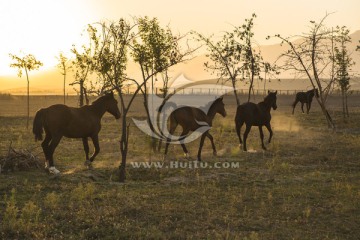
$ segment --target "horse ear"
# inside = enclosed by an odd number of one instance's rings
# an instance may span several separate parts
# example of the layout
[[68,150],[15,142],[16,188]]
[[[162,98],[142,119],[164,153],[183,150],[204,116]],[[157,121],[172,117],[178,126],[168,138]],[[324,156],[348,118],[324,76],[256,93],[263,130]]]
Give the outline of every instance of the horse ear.
[[277,89],[275,92],[275,96],[277,93]]
[[270,94],[270,90],[268,90],[268,94]]

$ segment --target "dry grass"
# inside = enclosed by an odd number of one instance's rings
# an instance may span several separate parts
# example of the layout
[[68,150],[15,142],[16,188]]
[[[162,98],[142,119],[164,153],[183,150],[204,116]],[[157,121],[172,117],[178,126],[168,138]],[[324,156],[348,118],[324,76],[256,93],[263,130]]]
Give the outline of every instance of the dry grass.
[[[354,97],[351,101],[352,116],[346,123],[342,120],[337,99],[329,99],[338,127],[335,132],[327,130],[325,122],[315,102],[313,111],[309,116],[298,111],[292,117],[290,106],[293,97],[279,96],[278,111],[273,112],[274,141],[268,146],[268,151],[261,151],[258,129],[254,128],[249,135],[248,146],[253,151],[245,153],[239,150],[233,122],[235,110],[233,98],[225,97],[228,118],[217,117],[212,130],[219,155],[213,158],[210,143],[206,141],[203,151],[203,160],[209,164],[220,162],[230,162],[239,164],[239,168],[202,169],[138,168],[128,166],[127,181],[124,185],[116,182],[120,154],[118,148],[120,124],[108,115],[103,120],[103,127],[100,137],[101,151],[94,164],[94,170],[86,170],[83,166],[84,157],[81,140],[63,139],[55,153],[56,165],[63,173],[60,178],[51,178],[41,170],[0,174],[0,238],[75,239],[118,239],[122,238],[139,239],[185,239],[356,239],[360,234],[360,164],[358,160],[360,153],[360,112],[357,106],[360,100]],[[6,108],[1,108],[0,127],[0,150],[5,154],[11,140],[15,149],[32,149],[41,143],[34,143],[32,133],[24,128],[26,119],[13,107],[22,103],[18,98]],[[162,159],[162,155],[151,153],[149,138],[132,125],[131,129],[129,162],[151,161],[155,162]],[[169,148],[170,160],[186,163],[180,146],[174,145]],[[140,98],[136,103],[132,116],[142,117],[141,102]],[[188,145],[192,158],[196,156],[198,140]],[[31,99],[36,109],[47,104],[44,100]],[[54,98],[49,103],[60,101]],[[2,101],[1,106],[8,105]]]

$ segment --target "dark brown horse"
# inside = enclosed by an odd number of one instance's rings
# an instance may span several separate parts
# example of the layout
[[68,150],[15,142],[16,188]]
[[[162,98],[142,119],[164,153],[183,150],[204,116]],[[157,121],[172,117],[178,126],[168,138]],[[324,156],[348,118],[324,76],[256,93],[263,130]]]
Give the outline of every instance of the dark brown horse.
[[263,141],[264,137],[262,126],[264,126],[269,130],[270,136],[268,142],[270,143],[273,135],[273,131],[272,131],[270,122],[271,120],[271,116],[270,111],[272,107],[275,111],[278,108],[276,103],[277,97],[277,92],[272,92],[268,91],[268,95],[263,99],[265,100],[257,104],[250,102],[245,103],[237,107],[236,115],[235,119],[236,131],[239,139],[240,145],[242,144],[241,133],[241,128],[244,123],[246,124],[246,129],[244,133],[244,139],[243,150],[247,152],[246,142],[247,138],[252,126],[258,126],[260,134],[262,146],[263,149],[266,150],[266,148]]
[[[224,117],[226,116],[226,112],[224,106],[223,99],[222,97],[215,100],[211,105],[206,115],[200,108],[190,107],[182,107],[177,109],[170,114],[170,127],[169,132],[171,135],[174,133],[177,126],[180,125],[183,129],[180,135],[180,139],[185,137],[190,131],[195,131],[203,125],[198,124],[201,122],[206,122],[211,128],[212,122],[216,114],[218,113]],[[216,150],[212,135],[210,134],[208,130],[202,134],[199,148],[197,157],[198,161],[201,161],[201,152],[204,142],[205,137],[209,138],[211,142],[213,150],[213,154],[216,155]],[[185,145],[181,139],[180,141],[181,145],[186,156],[188,157],[188,151]],[[165,156],[168,151],[169,141],[167,141],[165,149]]]
[[[113,115],[116,119],[120,118],[120,112],[113,94],[112,92],[100,97],[90,105],[79,108],[68,107],[68,106],[59,104],[53,105],[47,108],[40,109],[36,114],[33,124],[33,132],[35,136],[35,140],[42,140],[43,128],[45,131],[45,138],[41,145],[46,159],[45,168],[49,167],[49,172],[56,174],[60,173],[54,166],[53,156],[55,149],[63,136],[70,138],[82,138],[84,149],[86,156],[86,160],[85,164],[90,167],[96,156],[100,150],[98,136],[98,134],[101,128],[101,119],[105,112],[108,112]],[[93,155],[89,159],[89,151],[88,138],[91,138],[95,148]]]
[[306,92],[298,92],[296,95],[296,97],[294,103],[292,104],[293,108],[292,114],[294,114],[294,111],[297,104],[299,101],[301,104],[301,108],[303,113],[304,113],[304,109],[303,108],[304,104],[306,104],[307,113],[308,115],[311,107],[312,100],[314,96],[314,95],[318,98],[319,96],[318,89],[313,89]]

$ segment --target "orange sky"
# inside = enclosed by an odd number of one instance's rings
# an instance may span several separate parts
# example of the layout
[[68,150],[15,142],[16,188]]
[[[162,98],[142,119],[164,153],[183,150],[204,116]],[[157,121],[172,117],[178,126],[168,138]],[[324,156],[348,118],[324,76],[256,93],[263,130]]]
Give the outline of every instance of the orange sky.
[[[1,33],[0,44],[0,76],[16,76],[16,71],[9,68],[10,61],[9,54],[32,53],[45,64],[39,72],[55,68],[56,60],[55,56],[61,51],[68,55],[72,44],[80,45],[83,41],[81,35],[87,24],[106,19],[113,20],[123,17],[140,16],[146,15],[159,18],[164,25],[169,23],[173,30],[183,33],[193,29],[206,35],[215,34],[221,34],[221,31],[231,29],[233,25],[241,24],[245,18],[249,18],[254,11],[258,16],[255,22],[255,37],[259,44],[268,44],[273,43],[265,40],[266,36],[278,33],[288,36],[306,31],[307,23],[311,20],[318,20],[328,12],[335,12],[326,22],[328,26],[345,25],[353,32],[360,29],[360,0],[304,0],[300,1],[286,0],[224,0],[220,1],[208,0],[195,0],[169,1],[161,0],[147,1],[133,0],[127,1],[119,0],[12,0],[0,2],[0,29]],[[0,90],[5,88],[1,85]]]

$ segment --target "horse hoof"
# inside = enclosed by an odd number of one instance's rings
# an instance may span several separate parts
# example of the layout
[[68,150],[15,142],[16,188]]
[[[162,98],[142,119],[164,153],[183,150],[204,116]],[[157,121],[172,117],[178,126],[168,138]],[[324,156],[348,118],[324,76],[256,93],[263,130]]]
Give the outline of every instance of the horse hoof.
[[190,157],[190,154],[188,153],[184,153],[184,157],[187,159],[191,158]]
[[93,169],[92,164],[93,163],[89,160],[86,160],[84,163],[85,166],[89,169]]
[[266,151],[268,149],[266,147],[262,147],[262,149]]
[[50,175],[51,174],[57,175],[60,174],[60,171],[58,170],[53,166],[54,167],[49,167],[48,172],[49,170]]

